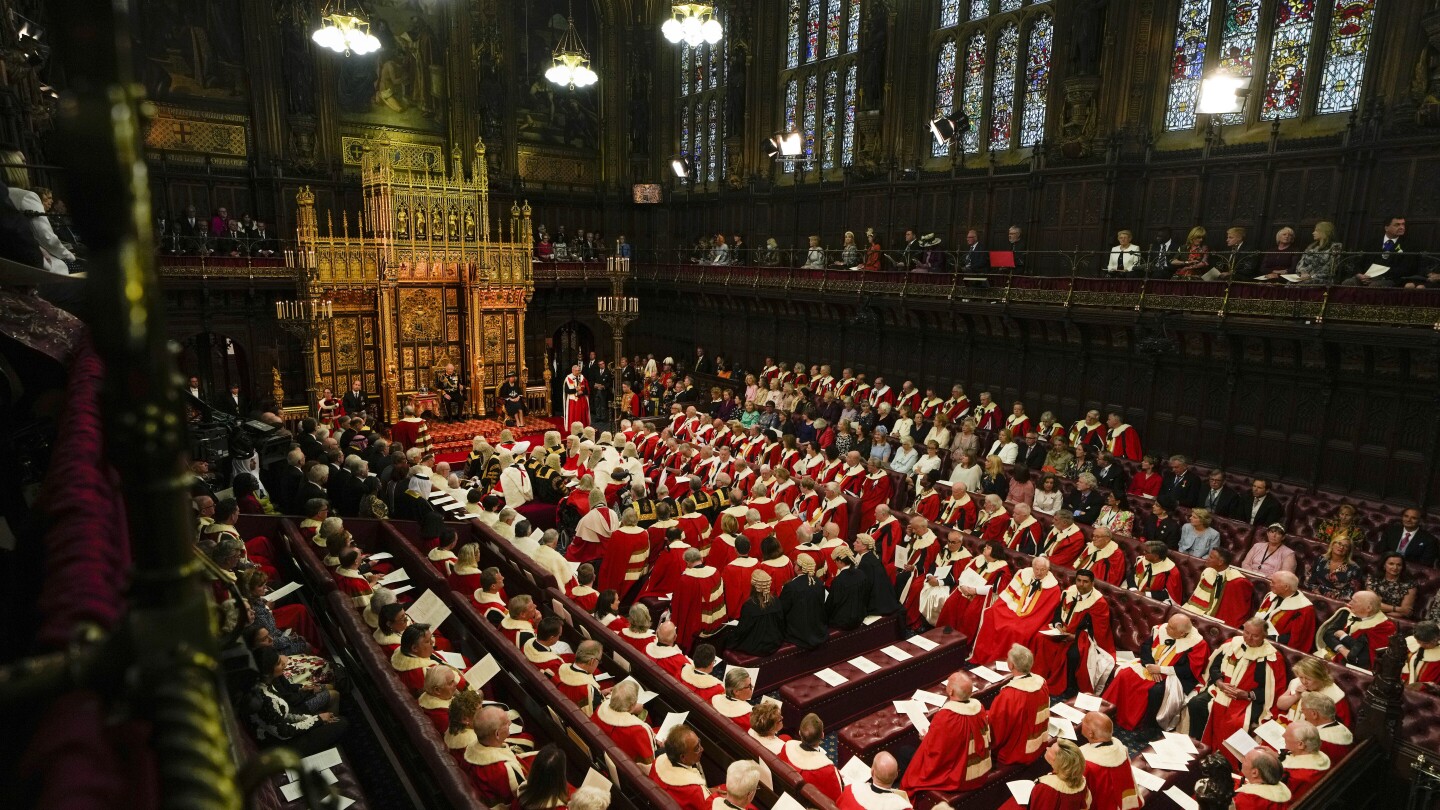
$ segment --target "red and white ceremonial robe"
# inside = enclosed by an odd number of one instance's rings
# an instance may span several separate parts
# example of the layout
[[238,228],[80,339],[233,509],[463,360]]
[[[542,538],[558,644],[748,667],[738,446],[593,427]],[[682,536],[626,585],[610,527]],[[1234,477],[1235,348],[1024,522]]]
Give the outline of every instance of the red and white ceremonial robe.
[[1092,588],[1088,594],[1081,595],[1073,584],[1064,591],[1051,624],[1060,624],[1072,638],[1058,637],[1041,632],[1035,635],[1033,672],[1046,680],[1050,694],[1057,696],[1068,691],[1073,673],[1080,691],[1093,693],[1096,688],[1089,664],[1091,647],[1096,644],[1113,658],[1116,651],[1111,622],[1109,603],[1098,589]]
[[1012,436],[1017,442],[1023,440],[1028,433],[1032,431],[1032,425],[1027,414],[1012,414],[1006,417],[1005,424],[1005,428],[1011,430]]
[[450,573],[446,580],[450,589],[458,593],[468,594],[480,587],[481,572],[479,568],[472,566],[457,565]]
[[[946,602],[955,589],[962,571],[974,560],[972,554],[962,545],[957,552],[952,554],[948,547],[941,547],[926,574],[920,593],[919,606],[921,616],[930,627],[939,626],[939,619]],[[935,585],[930,582],[932,576],[935,580]]]
[[1136,810],[1141,806],[1127,750],[1123,744],[1113,741],[1102,743],[1088,743],[1080,747],[1085,760],[1085,778],[1092,795],[1092,810]]
[[884,522],[873,524],[861,524],[870,526],[866,532],[874,541],[877,556],[885,567],[888,575],[893,581],[895,577],[895,555],[896,549],[903,540],[905,525],[893,516],[888,516]]
[[787,557],[782,556],[778,558],[765,560],[759,563],[758,568],[770,576],[772,593],[778,593],[788,581],[794,577],[794,563]]
[[772,530],[784,553],[788,557],[794,558],[800,542],[797,533],[799,527],[803,521],[793,514],[774,522]]
[[[939,493],[932,487],[927,487],[917,493],[912,505],[911,513],[923,517],[928,521],[936,521],[940,515],[942,499]],[[862,525],[866,522],[862,519]]]
[[[1249,731],[1266,718],[1273,707],[1275,699],[1282,692],[1285,679],[1285,660],[1267,640],[1258,647],[1248,647],[1242,637],[1236,636],[1221,644],[1210,657],[1206,679],[1212,682],[1199,697],[1191,700],[1187,708],[1192,727],[1179,729],[1194,735],[1193,721],[1197,720],[1208,696],[1208,716],[1199,739],[1213,750],[1222,751],[1234,767],[1238,767],[1238,761],[1223,742],[1240,729]],[[1219,683],[1226,683],[1238,689],[1256,694],[1253,701],[1228,696],[1218,687]]]
[[866,468],[859,463],[844,467],[839,478],[841,490],[858,497],[861,493],[862,486],[867,476]]
[[766,496],[752,498],[745,504],[748,508],[753,509],[759,513],[762,521],[768,523],[772,523],[775,519],[775,509],[777,502],[771,497]]
[[1041,548],[1041,535],[1042,525],[1032,516],[1028,516],[1023,522],[1018,522],[1012,518],[1003,536],[1004,543],[1008,549],[1032,555],[1037,554]]
[[1180,605],[1184,603],[1181,573],[1172,560],[1165,559],[1152,564],[1141,556],[1136,561],[1133,571],[1133,578],[1137,590],[1158,599],[1168,598],[1173,604]]
[[1106,434],[1107,450],[1116,457],[1138,462],[1142,460],[1142,451],[1138,433],[1131,425],[1123,424],[1118,427],[1108,430]]
[[457,558],[453,551],[443,548],[437,547],[428,551],[427,558],[436,569],[441,576],[448,576],[453,570]]
[[746,735],[760,744],[773,754],[779,756],[786,742],[786,738],[773,734],[767,737],[762,737],[752,728],[746,731]]
[[750,722],[753,705],[745,701],[730,698],[722,693],[711,698],[710,705],[723,716],[729,719],[744,730],[749,731],[751,727]]
[[676,645],[662,645],[656,640],[647,645],[644,654],[653,661],[662,669],[675,678],[679,678],[682,669],[690,664],[682,650]]
[[996,764],[1028,764],[1040,759],[1049,737],[1050,698],[1045,679],[1033,673],[1013,678],[1002,686],[989,708],[989,720],[992,737],[992,751]]
[[813,535],[810,543],[797,546],[796,552],[793,558],[797,560],[801,556],[808,556],[812,561],[817,578],[823,579],[827,587],[837,572],[838,566],[833,557],[834,549],[847,544],[837,538],[825,540],[818,533]]
[[493,623],[497,624],[507,617],[506,603],[500,594],[478,589],[472,593],[472,602],[485,618]]
[[[1077,786],[1068,785],[1052,772],[1035,780],[1028,803],[1025,807],[1029,810],[1095,810],[1092,793],[1087,782],[1083,781]],[[1001,805],[1001,810],[1018,810],[1022,806],[1012,797]]]
[[1098,447],[1106,435],[1106,427],[1098,421],[1092,424],[1080,419],[1072,425],[1069,431],[1069,439],[1072,447],[1082,444]]
[[959,499],[952,496],[945,499],[941,505],[940,511],[934,520],[946,526],[964,531],[970,531],[975,523],[979,508],[968,492]]
[[1293,795],[1290,790],[1283,782],[1274,785],[1256,784],[1245,784],[1239,787],[1233,798],[1234,810],[1282,810],[1290,804]]
[[[1344,727],[1348,729],[1352,722],[1353,716],[1346,694],[1338,685],[1333,682],[1317,691],[1332,699],[1336,707],[1336,720]],[[1288,711],[1282,713],[1277,710],[1272,711],[1278,720],[1285,724],[1302,719],[1300,701],[1297,700]],[[1299,696],[1303,695],[1305,691],[1298,677],[1291,679],[1285,691]],[[1324,738],[1324,727],[1322,727],[1322,741]],[[1338,740],[1341,736],[1332,734]],[[1342,743],[1346,746],[1351,743]]]
[[723,682],[709,673],[697,671],[693,664],[687,663],[682,669],[679,680],[686,686],[693,691],[704,701],[708,703],[714,696],[723,694],[724,690]]
[[704,565],[684,570],[679,578],[671,604],[671,618],[677,629],[677,643],[685,650],[692,648],[698,638],[710,636],[717,632],[726,620],[726,609],[723,581],[718,571],[712,567]]
[[1363,668],[1373,670],[1378,651],[1388,645],[1389,640],[1396,630],[1396,624],[1382,612],[1378,611],[1373,615],[1363,618],[1357,617],[1346,608],[1341,608],[1321,625],[1316,635],[1316,657],[1335,662],[1341,662],[1342,656],[1328,648],[1321,636],[1328,630],[1343,629],[1347,636],[1366,640],[1368,659],[1357,664]]
[[1331,764],[1330,758],[1323,751],[1318,752],[1299,754],[1291,752],[1286,758],[1283,764],[1286,775],[1284,781],[1292,795],[1292,802],[1298,801],[1330,770]]
[[366,577],[354,569],[337,568],[334,575],[336,583],[341,594],[345,596],[352,606],[362,609],[368,607],[372,593],[372,586]]
[[898,601],[904,606],[908,627],[917,630],[921,628],[921,595],[926,575],[931,572],[941,547],[933,531],[927,529],[920,537],[904,536],[910,543],[896,547],[896,561],[897,571],[894,581],[898,590],[897,595]]
[[1321,751],[1325,753],[1332,763],[1338,764],[1348,755],[1354,742],[1353,733],[1343,724],[1337,720],[1317,727],[1321,737]]
[[868,781],[857,785],[850,785],[845,788],[836,803],[837,810],[910,810],[913,805],[902,790],[890,788],[878,788]]
[[1402,676],[1404,684],[1440,683],[1440,647],[1422,648],[1414,636],[1406,637],[1407,656],[1405,665],[1402,671]]
[[1003,543],[1005,534],[1010,525],[1010,515],[1001,507],[992,513],[982,509],[978,512],[976,521],[972,533],[978,535],[983,542],[998,541]]
[[1075,562],[1086,549],[1087,542],[1083,532],[1078,525],[1072,524],[1062,532],[1059,526],[1054,526],[1045,535],[1041,545],[1040,553],[1050,561],[1052,566],[1075,567]]
[[613,740],[624,753],[637,763],[654,761],[657,749],[654,733],[644,721],[632,714],[614,711],[607,702],[601,704],[594,713],[592,720],[599,729]]
[[559,668],[556,685],[560,692],[577,705],[587,716],[591,716],[596,708],[602,703],[603,697],[599,685],[591,674],[578,668],[572,663],[566,663]]
[[1087,543],[1079,558],[1075,561],[1074,568],[1078,570],[1084,569],[1092,572],[1097,580],[1120,586],[1124,580],[1127,571],[1126,560],[1123,551],[1117,543],[1112,540],[1102,548],[1097,547],[1093,542]]
[[1252,613],[1254,586],[1237,568],[1228,567],[1221,572],[1206,566],[1189,599],[1184,605],[1186,609],[1214,618],[1230,627],[1239,628]]
[[970,414],[971,408],[971,404],[967,397],[961,396],[961,397],[948,399],[942,404],[943,411],[946,415],[948,424],[959,426],[961,419]]
[[563,656],[540,644],[536,638],[532,637],[524,642],[521,649],[526,659],[552,680],[556,679],[562,665],[573,659],[573,656]]
[[997,404],[992,401],[975,406],[976,430],[981,431],[996,431],[1000,429],[1002,420]]
[[645,574],[650,556],[650,536],[648,531],[638,527],[620,526],[612,532],[603,547],[603,558],[597,575],[596,586],[598,590],[614,589],[623,598]]
[[901,781],[901,787],[911,793],[922,790],[953,792],[972,789],[982,784],[992,765],[988,712],[973,698],[962,702],[948,701],[931,717],[931,726],[909,764]]
[[576,423],[586,426],[590,425],[589,392],[589,384],[582,375],[570,374],[563,379],[563,388],[565,421],[564,428],[568,428]]
[[[618,631],[623,641],[631,646],[639,653],[643,654],[648,645],[655,640],[656,636],[654,630],[647,630],[642,633],[637,633],[629,627],[625,626]],[[629,621],[624,619],[618,619],[621,621]]]
[[[866,475],[861,483],[859,494],[860,498],[860,525],[870,525],[874,520],[876,508],[889,503],[893,495],[893,486],[888,472],[883,470]],[[928,520],[934,518],[927,515]]]
[[722,571],[722,578],[725,592],[726,614],[726,621],[737,620],[744,603],[749,598],[751,590],[751,579],[759,562],[754,556],[737,557],[729,562]]
[[413,448],[418,448],[425,452],[429,452],[432,448],[427,424],[423,418],[417,417],[405,417],[391,426],[391,440],[397,449],[406,450]]
[[471,779],[479,794],[479,798],[486,806],[493,807],[500,805],[508,806],[515,798],[521,785],[526,779],[533,754],[528,754],[523,758],[517,755],[507,746],[496,747],[484,746],[477,743],[467,747],[464,759],[469,768]]
[[815,786],[820,792],[833,801],[838,801],[843,791],[838,771],[822,749],[807,749],[799,740],[791,740],[784,743],[779,755],[781,759],[796,768],[804,777],[807,783]]
[[[642,600],[650,598],[669,599],[677,587],[685,567],[683,553],[692,547],[681,538],[663,546],[637,599]],[[655,527],[651,526],[652,534]]]
[[651,779],[665,791],[679,806],[683,810],[710,810],[710,790],[706,787],[703,773],[695,767],[672,764],[666,754],[662,753],[657,756],[650,772]]
[[429,720],[436,728],[439,733],[445,734],[449,726],[449,713],[451,700],[437,697],[425,691],[419,696],[418,704]]
[[970,662],[987,666],[1001,660],[1005,660],[1012,645],[1017,643],[1033,649],[1035,635],[1050,621],[1060,600],[1061,588],[1053,574],[1047,573],[1043,580],[1036,578],[1033,569],[1026,567],[1014,576],[997,601],[986,610],[976,634]]
[[587,613],[593,612],[598,602],[599,593],[594,587],[580,585],[573,581],[566,588],[566,595],[575,602]]
[[[431,658],[423,658],[407,655],[397,647],[391,656],[391,666],[401,681],[413,694],[418,695],[424,691],[425,674],[427,669],[434,666],[448,666],[444,663]],[[464,689],[466,685],[462,674],[457,688]]]
[[[1124,729],[1133,731],[1143,722],[1151,703],[1152,690],[1164,691],[1173,678],[1181,700],[1180,705],[1170,706],[1160,701],[1160,711],[1166,714],[1162,727],[1173,727],[1173,722],[1183,710],[1183,700],[1188,699],[1203,675],[1209,652],[1208,645],[1201,634],[1192,627],[1190,633],[1179,639],[1170,639],[1165,623],[1152,629],[1152,644],[1141,651],[1140,658],[1118,669],[1102,695],[1103,699],[1115,705],[1114,723]],[[1152,675],[1145,667],[1152,663],[1162,668],[1160,674]]]
[[977,589],[973,596],[965,595],[959,586],[949,595],[939,615],[937,626],[950,627],[971,638],[975,638],[983,616],[1009,582],[1013,571],[1004,559],[989,561],[983,556],[977,556],[967,566],[972,569],[985,580],[988,586],[983,593]]
[[464,771],[466,767],[465,754],[466,749],[477,742],[476,735],[472,728],[466,727],[456,732],[445,731],[443,737],[447,750]]
[[525,641],[535,635],[534,627],[529,621],[521,619],[515,619],[507,615],[498,625],[498,630],[517,648],[521,648]]
[[1255,616],[1266,620],[1270,627],[1270,637],[1283,645],[1308,653],[1314,650],[1317,615],[1313,604],[1303,593],[1297,592],[1283,599],[1271,591],[1263,598]]
[[842,494],[828,500],[817,510],[811,523],[814,528],[821,531],[829,523],[836,523],[840,530],[842,538],[850,534],[850,524],[849,505]]

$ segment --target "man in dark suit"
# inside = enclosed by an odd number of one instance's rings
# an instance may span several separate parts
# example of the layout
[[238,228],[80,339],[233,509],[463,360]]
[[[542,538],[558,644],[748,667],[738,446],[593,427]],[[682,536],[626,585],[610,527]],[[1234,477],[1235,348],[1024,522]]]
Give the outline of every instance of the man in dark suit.
[[703,348],[697,346],[695,363],[693,369],[696,373],[711,374],[715,373],[715,364],[712,358],[708,356]]
[[1216,470],[1210,473],[1208,480],[1208,485],[1197,505],[1206,509],[1213,515],[1231,517],[1235,515],[1239,498],[1237,494],[1225,485],[1224,471]]
[[342,399],[342,407],[345,414],[351,416],[368,414],[369,400],[362,388],[361,380],[357,378],[351,381],[350,390],[346,392]]
[[302,514],[300,508],[304,505],[296,501],[305,478],[302,466],[305,461],[305,454],[297,447],[291,449],[284,460],[278,463],[273,474],[274,483],[267,485],[274,499],[275,505],[281,509],[283,513],[293,515]]
[[1082,473],[1075,483],[1075,488],[1063,498],[1063,508],[1073,515],[1075,522],[1090,525],[1094,523],[1104,505],[1105,498],[1096,488],[1096,481],[1092,474]]
[[1032,430],[1026,433],[1023,449],[1025,466],[1034,471],[1038,471],[1044,467],[1049,447],[1039,441],[1038,433]]
[[317,424],[313,418],[306,418],[301,421],[299,434],[296,439],[307,460],[318,461],[323,461],[325,456],[324,446],[315,435]]
[[244,416],[247,410],[246,404],[241,396],[239,384],[232,384],[227,395],[222,396],[214,403],[217,409],[229,415],[239,418]]
[[920,246],[918,237],[914,229],[907,229],[904,234],[904,246],[902,250],[902,269],[908,271],[914,268],[921,260],[926,250]]
[[328,490],[331,495],[331,500],[337,510],[342,516],[351,517],[358,515],[360,501],[364,494],[363,479],[369,475],[366,462],[358,456],[350,456],[345,461],[341,469],[331,474]]
[[[1402,216],[1392,216],[1386,219],[1381,240],[1377,251],[1361,257],[1352,268],[1355,274],[1342,283],[1347,286],[1392,287],[1403,284],[1402,279],[1413,276],[1417,272],[1415,260],[1405,254],[1407,245],[1404,239],[1406,232],[1406,219]],[[1377,264],[1389,268],[1389,272],[1373,277],[1365,275],[1370,267]],[[1363,249],[1369,250],[1372,243],[1366,241]]]
[[1168,279],[1173,276],[1174,269],[1171,263],[1176,259],[1177,249],[1171,229],[1163,227],[1157,230],[1155,238],[1146,254],[1146,273],[1149,277],[1159,279]]
[[196,208],[192,205],[186,207],[185,214],[178,222],[174,223],[173,229],[179,238],[179,245],[181,252],[189,254],[199,254],[203,252],[207,252],[205,244],[208,231],[208,223],[197,215]]
[[1192,507],[1199,505],[1203,485],[1195,471],[1189,467],[1188,460],[1184,455],[1174,455],[1169,460],[1169,469],[1162,477],[1161,495],[1170,494],[1179,506]]
[[604,360],[599,360],[597,369],[588,377],[590,394],[590,410],[592,421],[609,421],[612,401],[614,396],[614,375]]
[[1283,522],[1284,510],[1277,498],[1269,492],[1269,481],[1262,479],[1253,479],[1250,495],[1238,499],[1232,511],[1225,514],[1233,519],[1244,521],[1253,526],[1267,526],[1272,523]]
[[1226,243],[1228,250],[1216,256],[1212,268],[1203,278],[1207,280],[1251,280],[1259,274],[1260,254],[1245,245],[1246,229],[1236,226],[1226,230]]
[[1099,454],[1095,474],[1099,488],[1114,492],[1123,499],[1125,497],[1128,485],[1128,476],[1123,467],[1115,463],[1114,456],[1108,452]]
[[1007,232],[1007,243],[1000,249],[1011,252],[1014,256],[1014,272],[1018,274],[1026,272],[1026,267],[1022,237],[1022,229],[1017,225],[1011,225]]
[[972,229],[967,232],[966,241],[968,246],[961,256],[961,269],[968,273],[984,273],[990,270],[989,254],[980,243],[977,230]]
[[1409,508],[1402,513],[1400,523],[1388,526],[1382,531],[1376,552],[1383,554],[1393,551],[1401,554],[1406,561],[1434,567],[1440,554],[1440,541],[1430,532],[1420,527],[1421,512],[1417,509]]

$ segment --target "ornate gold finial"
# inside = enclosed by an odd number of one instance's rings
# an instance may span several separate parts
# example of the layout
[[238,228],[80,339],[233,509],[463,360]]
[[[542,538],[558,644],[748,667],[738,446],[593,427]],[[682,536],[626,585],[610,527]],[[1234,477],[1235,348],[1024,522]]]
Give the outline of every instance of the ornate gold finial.
[[523,216],[527,218],[531,217],[532,213],[532,209],[527,199],[524,204],[522,211]]
[[302,186],[299,190],[296,197],[297,204],[301,206],[313,206],[315,201],[315,196],[309,186]]
[[276,407],[279,408],[283,407],[284,399],[284,392],[281,374],[277,366],[272,366],[272,395],[275,400]]
[[513,217],[517,217],[520,215],[520,211],[519,204],[515,202],[512,202],[511,215]]
[[482,158],[486,155],[486,147],[482,138],[477,138],[475,146],[476,155]]

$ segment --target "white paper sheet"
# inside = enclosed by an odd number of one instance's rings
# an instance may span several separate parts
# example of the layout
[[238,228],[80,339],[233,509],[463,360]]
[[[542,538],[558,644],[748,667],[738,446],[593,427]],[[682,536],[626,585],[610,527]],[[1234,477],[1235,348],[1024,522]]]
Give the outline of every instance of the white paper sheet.
[[965,587],[969,587],[973,589],[988,588],[988,583],[983,576],[976,572],[974,568],[967,566],[961,573],[957,581],[958,586]]
[[1137,786],[1153,792],[1162,790],[1165,786],[1165,782],[1163,778],[1150,772],[1132,766],[1132,773]]
[[594,787],[603,791],[609,796],[613,783],[594,768],[591,768],[582,783],[581,787]]
[[402,586],[388,589],[396,595],[410,591],[414,589],[413,585],[406,584]]
[[1189,766],[1187,762],[1169,759],[1151,752],[1144,752],[1142,755],[1149,767],[1160,770],[1179,772],[1183,772],[1188,770]]
[[1186,793],[1177,786],[1172,786],[1164,790],[1164,795],[1168,797],[1184,810],[1199,810],[1199,804],[1195,799]]
[[670,712],[662,723],[656,734],[656,740],[664,740],[672,728],[685,722],[688,717],[689,712]]
[[336,810],[345,810],[357,801],[354,799],[343,795],[338,798],[336,806]]
[[1100,698],[1092,694],[1082,692],[1077,694],[1074,700],[1074,704],[1076,708],[1082,711],[1100,711],[1103,704]]
[[913,700],[936,706],[943,706],[946,701],[945,695],[939,694],[925,690],[916,690],[912,698]]
[[1040,634],[1053,637],[1059,637],[1067,635],[1063,630],[1048,627],[1040,631]]
[[300,798],[302,787],[302,782],[296,781],[281,786],[281,793],[286,802],[293,802]]
[[464,673],[464,677],[471,690],[478,690],[491,680],[501,669],[493,654],[487,654]]
[[908,660],[913,657],[911,654],[893,645],[882,648],[881,652],[887,655],[897,661],[903,661]]
[[1242,760],[1252,750],[1259,745],[1243,728],[1238,730],[1224,740],[1223,745],[1235,755],[1237,760]]
[[462,654],[450,651],[443,651],[437,650],[436,653],[449,665],[463,671],[466,663]]
[[774,790],[773,775],[767,764],[763,761],[757,758],[753,762],[759,766],[759,783],[769,790]]
[[367,560],[372,561],[380,561],[394,558],[392,554],[388,552],[381,552],[367,555]]
[[924,704],[918,701],[912,700],[895,700],[893,703],[895,711],[899,714],[907,714],[913,711],[924,711]]
[[858,757],[852,757],[840,770],[840,776],[845,785],[856,785],[863,784],[869,781],[871,777],[871,768]]
[[1011,672],[1007,661],[996,661],[993,668],[996,672],[1005,673]]
[[1081,723],[1086,713],[1080,711],[1069,705],[1064,703],[1056,703],[1050,707],[1051,714],[1065,719],[1073,723]]
[[1168,741],[1173,745],[1187,754],[1193,756],[1198,755],[1198,749],[1195,747],[1193,738],[1186,734],[1174,732],[1164,732],[1162,736],[1164,740]]
[[971,674],[979,677],[990,683],[996,683],[1005,679],[1006,677],[983,665],[977,665],[970,670]]
[[752,668],[742,668],[750,675],[752,687],[756,687],[757,691],[760,683],[760,667],[754,667]]
[[387,585],[393,582],[407,581],[409,576],[402,567],[388,574],[378,581],[381,585]]
[[631,672],[631,666],[627,659],[618,652],[615,652],[611,655],[618,668],[627,673]]
[[1077,740],[1075,727],[1073,723],[1063,718],[1053,716],[1049,718],[1049,733],[1054,737],[1067,739],[1073,741]]
[[814,672],[817,677],[828,685],[834,687],[839,686],[849,681],[845,676],[841,675],[830,668],[825,668]]
[[910,644],[924,651],[931,651],[939,647],[939,643],[923,635],[917,635],[907,639]]
[[406,612],[415,624],[423,623],[433,628],[438,627],[451,615],[451,609],[444,601],[442,597],[432,591],[425,591]]
[[804,810],[804,807],[788,793],[781,793],[776,801],[772,806],[772,810]]
[[949,576],[952,566],[948,564],[944,565],[937,565],[932,574],[936,579],[943,582],[944,579]]
[[879,615],[866,616],[862,621],[862,624],[866,626],[872,625],[876,622],[880,621],[884,617]]
[[846,662],[855,667],[865,674],[872,673],[881,669],[881,666],[871,661],[867,658],[860,656]]
[[905,712],[907,718],[911,721],[912,725],[916,728],[918,735],[922,738],[927,734],[930,726],[929,718],[922,711],[916,710]]
[[1018,805],[1027,806],[1032,792],[1035,785],[1035,781],[1025,780],[1008,781],[1006,785],[1015,801]]
[[552,607],[557,616],[568,626],[574,624],[569,612],[564,606],[559,598],[552,598]]
[[1171,740],[1157,739],[1150,744],[1157,755],[1165,759],[1177,762],[1189,762],[1195,757]]
[[1269,720],[1256,728],[1255,736],[1266,743],[1277,751],[1284,750],[1284,733],[1285,727],[1281,724],[1274,720]]
[[771,695],[766,695],[761,697],[761,704],[769,703],[783,709],[784,703]]
[[301,759],[301,765],[306,768],[317,771],[329,769],[341,764],[342,759],[338,748],[332,748]]
[[267,602],[272,604],[285,597],[297,590],[302,586],[299,582],[291,582],[266,594],[264,598]]
[[1373,278],[1389,272],[1391,268],[1389,266],[1377,263],[1373,263],[1368,268],[1364,275]]
[[637,702],[644,704],[657,697],[657,693],[651,692],[647,690],[642,686],[632,677],[628,677],[619,683],[633,683],[637,689]]

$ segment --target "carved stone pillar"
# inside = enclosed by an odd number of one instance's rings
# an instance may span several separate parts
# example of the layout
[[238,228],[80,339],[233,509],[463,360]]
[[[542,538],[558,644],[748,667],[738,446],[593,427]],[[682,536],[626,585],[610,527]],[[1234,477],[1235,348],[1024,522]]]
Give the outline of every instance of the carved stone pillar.
[[1101,81],[1098,76],[1077,76],[1064,79],[1063,86],[1066,103],[1060,131],[1060,150],[1065,157],[1073,159],[1091,155],[1097,141],[1098,119],[1096,96]]

